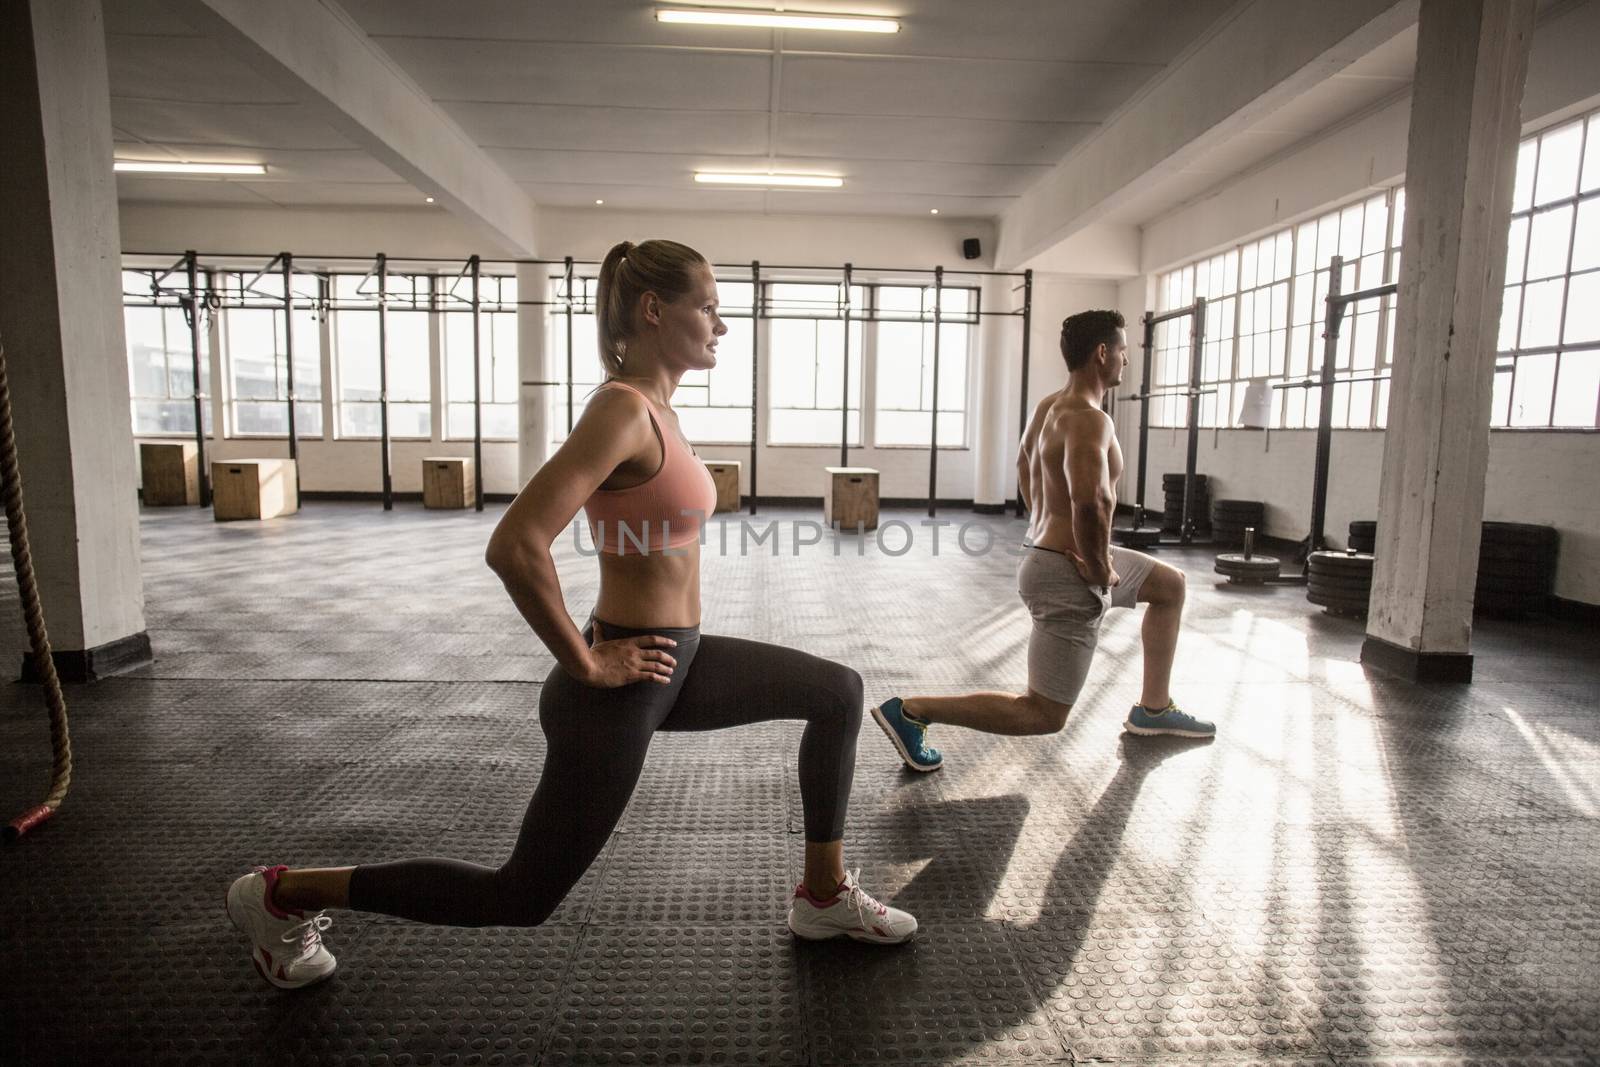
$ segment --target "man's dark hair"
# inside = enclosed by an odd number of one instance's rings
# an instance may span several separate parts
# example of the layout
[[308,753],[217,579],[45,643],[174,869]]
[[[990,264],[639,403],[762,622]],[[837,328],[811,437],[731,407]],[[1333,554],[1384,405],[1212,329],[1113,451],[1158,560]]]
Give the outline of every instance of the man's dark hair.
[[1125,327],[1124,315],[1114,310],[1086,310],[1070,316],[1063,321],[1060,342],[1060,347],[1069,371],[1076,371],[1084,367],[1100,344],[1114,346],[1117,341],[1117,330]]

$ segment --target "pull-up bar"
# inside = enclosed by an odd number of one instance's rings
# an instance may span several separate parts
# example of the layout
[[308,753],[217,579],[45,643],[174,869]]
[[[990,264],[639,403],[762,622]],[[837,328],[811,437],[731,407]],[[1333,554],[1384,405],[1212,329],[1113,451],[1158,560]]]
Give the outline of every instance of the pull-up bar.
[[1323,548],[1328,484],[1331,461],[1332,412],[1338,340],[1345,309],[1352,304],[1368,299],[1393,295],[1399,287],[1392,283],[1347,294],[1341,294],[1343,258],[1336,255],[1329,260],[1329,290],[1326,300],[1324,350],[1319,382],[1320,388],[1312,506],[1307,555]]
[[[1140,400],[1139,457],[1137,462],[1135,529],[1141,528],[1144,519],[1149,431],[1149,403],[1152,398],[1168,396],[1187,397],[1187,440],[1182,517],[1180,522],[1179,543],[1187,545],[1194,541],[1195,478],[1198,454],[1200,396],[1217,391],[1202,388],[1201,381],[1205,323],[1206,298],[1200,296],[1190,305],[1160,313],[1147,311],[1143,319],[1143,371],[1142,392],[1130,398]],[[1185,318],[1191,319],[1189,381],[1187,387],[1162,390],[1150,390],[1156,325]]]

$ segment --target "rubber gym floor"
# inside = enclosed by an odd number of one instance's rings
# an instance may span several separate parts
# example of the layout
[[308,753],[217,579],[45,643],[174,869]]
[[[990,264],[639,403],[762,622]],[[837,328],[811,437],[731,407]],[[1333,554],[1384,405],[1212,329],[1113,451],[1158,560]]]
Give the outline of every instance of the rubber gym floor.
[[[253,863],[337,864],[433,853],[496,863],[509,848],[544,755],[535,704],[551,662],[481,559],[502,504],[477,514],[313,501],[297,517],[218,525],[199,509],[146,510],[141,517],[146,617],[157,661],[136,673],[68,691],[77,768],[62,813],[0,856],[1,1060],[7,1063],[1149,1063],[1592,1063],[1600,1053],[1600,665],[1594,628],[1549,620],[1479,621],[1473,685],[1420,687],[1362,670],[1362,622],[1324,615],[1293,586],[1244,590],[1219,585],[1206,548],[1160,552],[1188,573],[1190,595],[1173,692],[1221,731],[1213,744],[1123,737],[1119,722],[1139,691],[1139,615],[1111,614],[1085,696],[1060,735],[1011,739],[938,728],[947,767],[931,776],[906,771],[868,718],[860,739],[846,854],[867,887],[917,915],[922,931],[905,947],[794,943],[783,918],[802,855],[794,725],[658,738],[631,808],[599,860],[544,928],[451,930],[338,911],[329,938],[340,968],[329,983],[287,995],[260,981],[221,906],[225,884]],[[1028,620],[1014,593],[1016,519],[977,519],[965,542],[989,555],[962,552],[952,524],[934,543],[919,511],[885,512],[915,535],[904,555],[828,538],[793,555],[791,523],[817,514],[782,508],[749,521],[779,520],[781,542],[739,553],[742,516],[704,558],[705,629],[798,646],[858,668],[871,704],[896,693],[950,694],[1023,685]],[[0,699],[0,817],[39,801],[48,779],[49,743],[40,689],[12,684]],[[563,537],[557,555],[569,607],[581,620],[596,593],[595,565]],[[6,575],[2,625],[20,629],[13,577]]]

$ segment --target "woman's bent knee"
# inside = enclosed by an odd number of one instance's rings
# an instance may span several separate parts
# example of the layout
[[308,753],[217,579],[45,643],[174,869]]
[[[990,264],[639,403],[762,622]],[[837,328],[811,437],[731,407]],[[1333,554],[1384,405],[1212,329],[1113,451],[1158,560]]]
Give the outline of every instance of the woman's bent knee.
[[552,898],[550,894],[501,868],[497,875],[493,892],[484,895],[492,906],[492,912],[481,925],[531,927],[544,925],[559,905],[562,898]]
[[864,693],[864,683],[860,674],[848,666],[830,661],[823,661],[826,665],[820,680],[829,693],[833,695],[839,708],[846,718],[859,723],[862,716],[862,705]]

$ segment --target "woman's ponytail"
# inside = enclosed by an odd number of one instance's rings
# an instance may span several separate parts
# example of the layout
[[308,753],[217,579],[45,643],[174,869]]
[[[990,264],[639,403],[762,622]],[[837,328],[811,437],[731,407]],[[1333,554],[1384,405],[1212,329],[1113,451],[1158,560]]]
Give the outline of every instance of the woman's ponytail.
[[619,285],[618,273],[624,268],[628,255],[635,247],[631,242],[623,241],[611,248],[603,260],[597,282],[595,315],[597,328],[599,357],[607,376],[614,376],[620,373],[625,352],[626,338],[630,331],[631,303],[625,303],[621,291],[628,287]]

